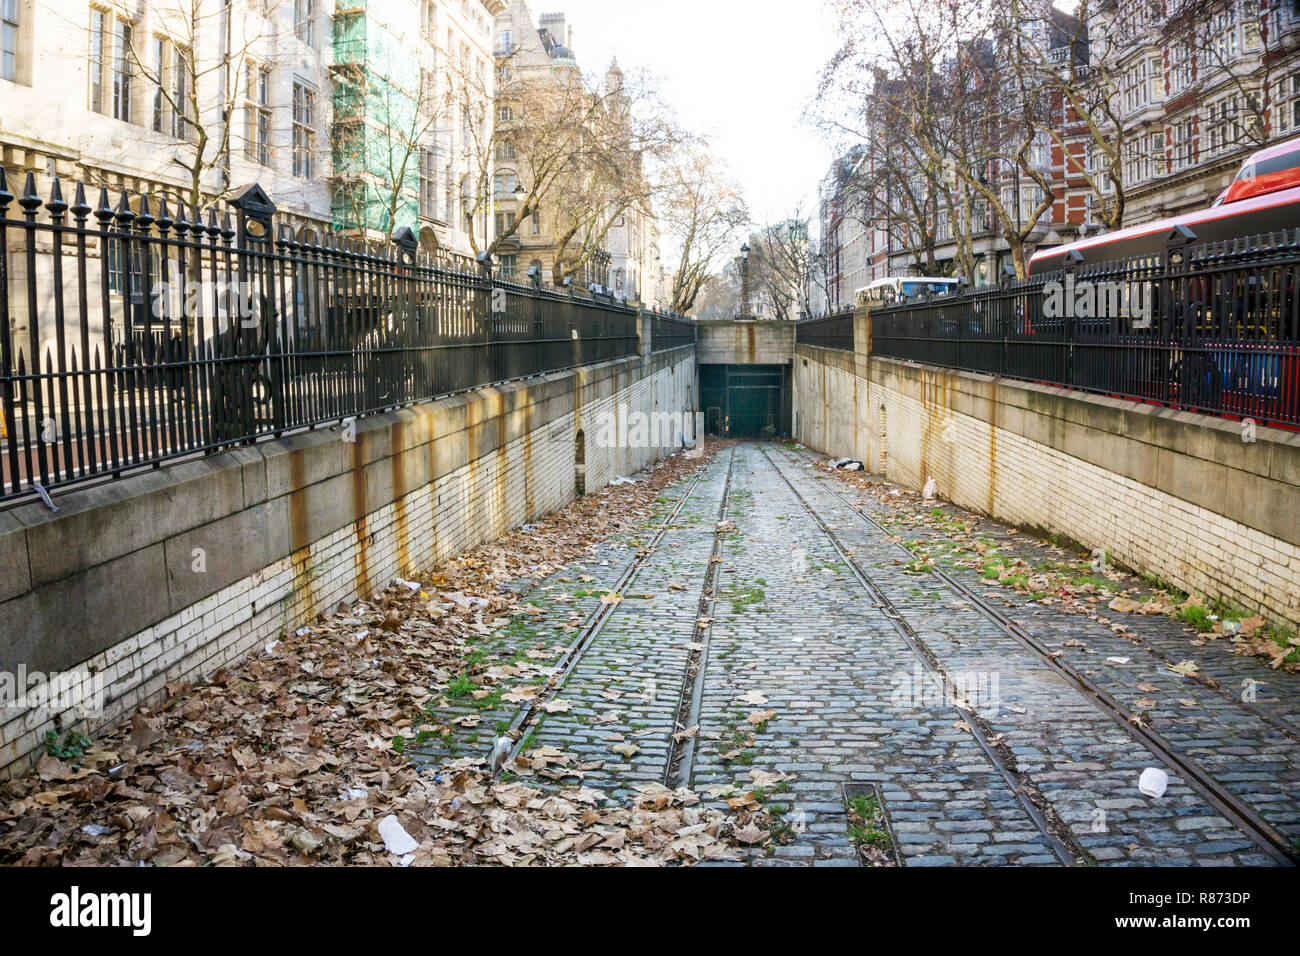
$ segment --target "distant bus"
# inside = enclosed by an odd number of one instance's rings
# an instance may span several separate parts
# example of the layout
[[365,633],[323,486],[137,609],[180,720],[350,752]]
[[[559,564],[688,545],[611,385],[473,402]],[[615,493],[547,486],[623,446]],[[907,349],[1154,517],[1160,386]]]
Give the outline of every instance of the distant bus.
[[933,296],[956,291],[961,282],[957,277],[912,277],[893,277],[876,280],[855,292],[855,300],[858,305],[877,306],[923,297]]

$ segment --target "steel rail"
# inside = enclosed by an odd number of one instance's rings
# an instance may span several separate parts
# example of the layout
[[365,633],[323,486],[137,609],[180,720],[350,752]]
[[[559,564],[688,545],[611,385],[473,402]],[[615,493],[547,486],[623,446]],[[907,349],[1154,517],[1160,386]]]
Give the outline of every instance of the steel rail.
[[[674,718],[674,732],[669,744],[669,750],[664,772],[664,784],[674,789],[690,785],[698,734],[679,742],[676,738],[676,727],[686,730],[699,724],[713,625],[712,618],[715,607],[718,572],[721,565],[725,530],[722,526],[726,520],[735,456],[734,446],[731,452],[714,534],[713,546],[702,584],[696,630],[692,636],[692,642],[701,644],[701,648],[691,653],[684,671],[681,691]],[[699,633],[698,621],[706,617],[710,623]]]

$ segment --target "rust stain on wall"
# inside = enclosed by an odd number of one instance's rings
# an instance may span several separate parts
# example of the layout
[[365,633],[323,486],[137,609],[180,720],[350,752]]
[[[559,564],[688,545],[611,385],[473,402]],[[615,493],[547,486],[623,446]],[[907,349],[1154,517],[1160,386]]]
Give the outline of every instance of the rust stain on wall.
[[533,438],[533,407],[530,401],[523,410],[524,418],[524,432],[523,436],[524,458],[524,486],[526,518],[530,520],[536,516],[535,506],[534,485]]
[[482,422],[480,412],[482,403],[474,402],[466,406],[466,480],[468,484],[468,505],[467,510],[474,535],[481,535],[481,524],[478,489],[479,481]]
[[432,550],[432,563],[436,564],[442,557],[440,534],[440,527],[436,517],[439,508],[438,479],[438,457],[437,450],[436,429],[432,427],[430,429],[427,455],[428,459],[430,489],[430,511]]
[[496,455],[497,465],[494,478],[494,489],[497,505],[495,527],[489,529],[492,535],[504,531],[509,522],[508,501],[507,497],[509,470],[509,465],[507,445],[508,437],[504,396],[498,392],[494,397],[496,424],[496,438],[497,444]]
[[370,592],[369,566],[369,541],[367,527],[365,500],[365,455],[362,437],[359,433],[351,444],[352,454],[352,501],[357,545],[353,552],[354,575],[358,596],[363,597]]
[[310,570],[310,548],[304,450],[298,449],[290,453],[291,490],[289,503],[291,564],[294,572],[293,590],[302,598],[301,608],[307,612],[314,609],[315,601],[312,591],[312,580]]
[[992,405],[990,411],[987,486],[987,492],[986,513],[991,516],[995,514],[994,508],[995,500],[995,490],[998,479],[997,446],[997,438],[999,411],[1000,403],[998,399],[998,384],[995,380],[992,384]]
[[405,447],[404,422],[398,421],[391,426],[391,453],[390,464],[397,538],[400,573],[411,572],[408,544],[409,540],[407,521],[405,462]]

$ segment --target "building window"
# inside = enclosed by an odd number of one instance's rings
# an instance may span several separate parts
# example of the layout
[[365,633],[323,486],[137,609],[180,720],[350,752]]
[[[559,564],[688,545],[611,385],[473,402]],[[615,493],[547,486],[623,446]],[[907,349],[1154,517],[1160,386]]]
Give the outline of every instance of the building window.
[[518,265],[517,264],[517,255],[504,255],[499,258],[500,266],[500,274],[503,279],[511,280],[516,277]]
[[499,122],[506,123],[513,121],[513,112],[511,108],[507,106],[501,106],[498,110],[498,118]]
[[160,37],[154,37],[152,41],[151,61],[154,74],[153,118],[152,125],[153,131],[161,133],[168,128],[168,107],[166,95],[166,72],[167,68],[166,41]]
[[191,124],[188,119],[194,113],[189,107],[190,84],[189,80],[190,62],[188,49],[172,46],[172,75],[171,80],[173,107],[171,117],[172,136],[179,139],[188,139]]
[[533,211],[529,218],[530,224],[530,230],[531,236],[536,237],[540,235],[541,231],[541,227],[540,218],[537,212]]
[[494,198],[498,200],[513,200],[518,183],[517,176],[511,172],[504,172],[496,175],[494,179]]
[[426,38],[435,39],[437,26],[437,8],[435,0],[423,0],[421,7],[421,31]]
[[247,138],[249,159],[263,166],[270,166],[270,70],[250,63],[245,65],[246,110],[248,123]]
[[1233,95],[1210,105],[1208,111],[1207,129],[1209,144],[1209,152],[1213,154],[1226,150],[1238,143],[1242,137],[1242,125],[1239,95]]
[[1178,171],[1193,165],[1196,160],[1193,141],[1194,118],[1188,118],[1173,124],[1172,161],[1173,170]]
[[89,65],[90,81],[90,109],[101,113],[105,112],[103,96],[104,50],[106,22],[106,15],[103,11],[92,8],[91,13]]
[[513,225],[512,216],[508,213],[498,212],[495,217],[496,236],[501,237],[509,233]]
[[315,174],[316,134],[316,91],[303,83],[295,81],[293,85],[292,102],[292,160],[294,176],[309,178]]
[[12,81],[17,80],[18,0],[0,0],[0,77]]
[[516,149],[514,143],[509,141],[505,141],[498,143],[496,150],[496,159],[499,161],[514,161],[516,158]]
[[90,34],[90,106],[92,110],[126,121],[131,121],[132,69],[132,25],[124,20],[114,21],[109,12],[92,8]]
[[1275,121],[1278,133],[1286,133],[1300,131],[1300,71],[1279,81],[1277,87]]
[[126,122],[131,122],[132,68],[132,24],[119,19],[116,24],[112,82],[113,96],[113,117]]
[[294,0],[294,12],[295,34],[298,39],[309,46],[315,47],[315,30],[316,8],[315,0]]
[[436,160],[436,151],[427,148],[421,150],[419,156],[419,213],[421,217],[435,220],[439,219],[437,207]]

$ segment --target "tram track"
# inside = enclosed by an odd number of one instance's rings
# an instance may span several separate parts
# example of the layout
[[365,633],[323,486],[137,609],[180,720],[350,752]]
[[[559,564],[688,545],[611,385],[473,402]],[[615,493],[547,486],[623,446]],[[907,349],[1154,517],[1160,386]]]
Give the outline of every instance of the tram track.
[[[536,717],[543,705],[563,687],[569,676],[615,612],[620,604],[602,602],[591,614],[557,661],[555,671],[548,680],[544,693],[520,706],[503,735],[515,741],[503,760],[491,770],[494,778],[515,761],[528,736],[523,731]],[[624,593],[647,564],[668,532],[674,528],[678,517],[705,478],[710,468],[711,461],[695,473],[669,513],[660,523],[650,540],[638,549],[633,559],[609,590],[614,593]],[[730,474],[730,461],[728,467],[728,482]]]
[[[685,669],[663,779],[665,785],[674,789],[690,785],[698,733],[678,740],[678,728],[684,733],[694,726],[698,731],[717,595],[716,591],[723,550],[735,452],[732,447],[714,533],[713,547],[702,584],[697,619],[697,628],[692,641],[700,647],[692,650]],[[698,623],[705,620],[709,623],[701,629]]]
[[[1076,842],[1070,829],[1057,815],[1053,807],[1028,777],[1016,768],[1014,758],[972,706],[954,698],[947,705],[959,715],[972,736],[1063,865],[1076,865],[1087,860],[1085,852]],[[759,448],[769,464],[812,518],[858,582],[870,596],[937,685],[945,688],[954,686],[952,679],[937,657],[884,592],[858,564],[827,523],[796,486],[775,463],[765,448]]]
[[[999,630],[1046,663],[1052,670],[1090,698],[1096,706],[1186,781],[1188,785],[1279,864],[1296,865],[1300,858],[1288,839],[1237,796],[1221,784],[1196,760],[1178,753],[1170,741],[1157,731],[1143,725],[1110,694],[1046,647],[1023,626],[1012,620],[938,565],[931,567],[932,575],[952,594],[976,610]],[[896,536],[873,517],[837,490],[827,487],[826,491],[837,498],[855,514],[908,556],[916,559],[916,553],[904,543],[888,540]],[[857,577],[866,577],[820,517],[763,449],[772,465],[819,522]],[[1243,707],[1276,727],[1280,723],[1289,725],[1280,729],[1290,734],[1296,728],[1283,719],[1266,715],[1254,708]],[[892,604],[881,596],[881,600],[892,611],[889,615],[896,625],[903,624]],[[782,455],[788,463],[796,459]]]

